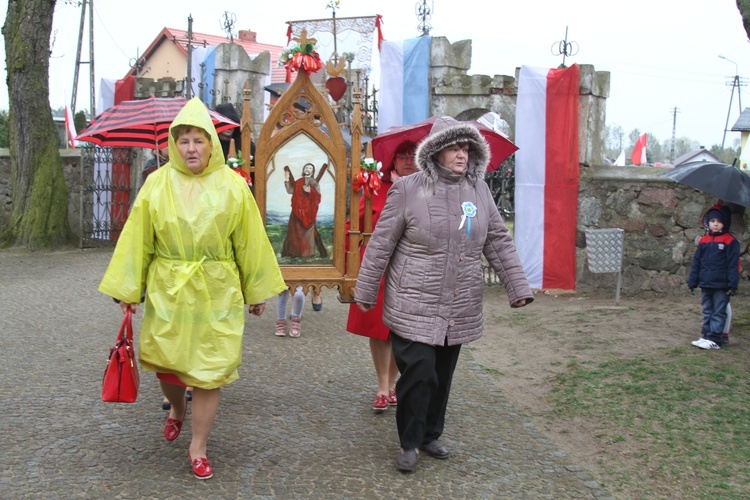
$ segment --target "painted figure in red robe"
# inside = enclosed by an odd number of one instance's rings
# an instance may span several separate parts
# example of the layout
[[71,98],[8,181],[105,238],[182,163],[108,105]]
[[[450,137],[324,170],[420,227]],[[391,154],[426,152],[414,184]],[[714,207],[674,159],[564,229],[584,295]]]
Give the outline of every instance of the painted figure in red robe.
[[292,210],[289,219],[286,236],[281,255],[285,257],[314,257],[316,246],[315,236],[316,230],[315,224],[319,205],[321,198],[319,182],[315,177],[315,168],[313,164],[307,162],[302,169],[302,178],[295,180],[289,168],[285,166],[285,187],[288,193],[292,195],[291,200]]

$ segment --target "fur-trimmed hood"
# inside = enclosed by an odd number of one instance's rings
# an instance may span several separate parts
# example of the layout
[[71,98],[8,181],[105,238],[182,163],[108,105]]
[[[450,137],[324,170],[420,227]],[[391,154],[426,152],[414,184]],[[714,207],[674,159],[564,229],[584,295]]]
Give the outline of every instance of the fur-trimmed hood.
[[417,166],[431,182],[437,181],[439,165],[436,159],[437,154],[442,150],[457,143],[469,143],[469,156],[467,168],[465,172],[466,179],[474,186],[478,180],[483,180],[490,157],[489,145],[476,126],[470,123],[458,121],[451,117],[446,116],[436,119],[429,134],[419,145],[416,152],[416,160]]

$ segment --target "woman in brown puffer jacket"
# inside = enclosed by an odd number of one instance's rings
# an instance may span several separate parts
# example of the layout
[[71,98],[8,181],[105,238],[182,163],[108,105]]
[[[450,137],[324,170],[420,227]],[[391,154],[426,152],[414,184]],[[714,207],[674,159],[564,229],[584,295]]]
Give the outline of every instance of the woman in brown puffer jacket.
[[422,141],[417,150],[417,162],[420,172],[398,180],[389,191],[387,201],[367,248],[355,290],[355,300],[362,311],[369,311],[376,302],[382,275],[386,274],[383,322],[391,331],[392,347],[401,376],[396,386],[398,402],[397,421],[401,450],[396,460],[397,469],[406,472],[413,471],[417,465],[419,448],[435,458],[447,458],[450,452],[438,439],[442,433],[452,377],[462,344],[478,339],[482,333],[482,305],[483,283],[480,257],[484,255],[505,286],[511,307],[521,307],[534,300],[512,239],[497,209],[483,176],[490,156],[488,144],[475,126],[445,116],[435,121],[429,136]]

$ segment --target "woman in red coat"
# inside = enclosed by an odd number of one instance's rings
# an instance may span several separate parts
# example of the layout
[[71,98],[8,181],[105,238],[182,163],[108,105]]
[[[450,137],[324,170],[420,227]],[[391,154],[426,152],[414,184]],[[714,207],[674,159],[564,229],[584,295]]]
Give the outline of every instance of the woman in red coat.
[[[381,282],[377,303],[373,309],[365,313],[361,312],[355,304],[351,304],[347,324],[347,331],[351,333],[364,336],[370,339],[370,349],[378,380],[378,388],[373,404],[373,410],[378,413],[384,412],[390,405],[397,405],[395,386],[398,370],[394,359],[390,341],[390,330],[382,322],[383,283]],[[373,229],[377,222],[386,200],[388,190],[397,179],[415,173],[417,169],[414,159],[416,144],[408,141],[403,143],[397,148],[393,164],[382,168],[382,186],[372,198],[372,217]],[[364,227],[364,196],[360,200],[360,228]],[[364,254],[363,248],[360,252],[361,259]]]

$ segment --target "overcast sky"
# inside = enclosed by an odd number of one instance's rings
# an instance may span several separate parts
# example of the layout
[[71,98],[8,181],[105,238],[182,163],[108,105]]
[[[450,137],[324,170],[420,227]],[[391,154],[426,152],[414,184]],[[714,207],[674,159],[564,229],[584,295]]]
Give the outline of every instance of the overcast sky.
[[[611,71],[611,93],[607,103],[607,125],[620,125],[627,134],[636,128],[663,141],[671,138],[676,107],[676,137],[688,137],[708,147],[722,142],[728,114],[730,129],[740,114],[740,97],[736,91],[730,110],[731,78],[738,72],[745,83],[750,77],[750,47],[734,0],[633,0],[618,2],[595,0],[547,0],[488,2],[484,0],[437,0],[426,2],[432,9],[432,36],[444,36],[451,42],[472,39],[473,55],[470,74],[515,75],[516,66],[557,67],[563,59],[552,54],[552,48],[566,36],[578,45],[578,53],[565,63],[591,64],[599,71]],[[235,13],[238,29],[256,30],[259,42],[286,45],[286,21],[332,17],[326,0],[285,0],[277,2],[254,0],[132,0],[126,1],[94,0],[95,78],[120,79],[126,74],[131,58],[144,51],[163,27],[187,29],[187,17],[192,14],[194,31],[220,35],[223,11]],[[54,108],[70,104],[81,9],[58,0],[53,29],[54,48],[50,62],[50,104]],[[418,36],[416,11],[417,0],[341,0],[337,17],[383,15],[383,36],[390,40],[401,40]],[[76,108],[89,108],[88,68],[82,66]],[[0,95],[0,110],[9,107],[4,78]],[[749,87],[741,87],[742,106],[750,105]],[[739,138],[739,133],[728,132],[725,144],[729,145]],[[84,38],[83,60],[88,60],[88,38]],[[0,11],[7,12],[7,0],[0,0]]]

